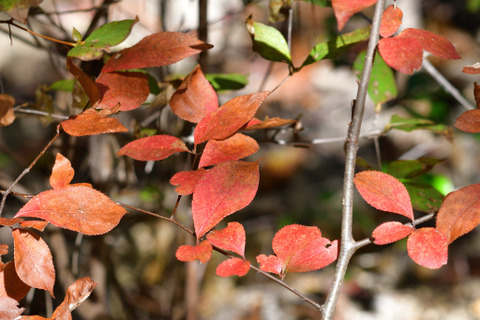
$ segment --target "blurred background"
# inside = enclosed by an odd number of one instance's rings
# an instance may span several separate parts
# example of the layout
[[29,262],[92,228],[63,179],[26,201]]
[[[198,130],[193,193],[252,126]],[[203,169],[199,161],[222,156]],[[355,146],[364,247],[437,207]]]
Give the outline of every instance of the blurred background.
[[[88,275],[99,284],[92,295],[74,314],[74,319],[319,319],[316,310],[285,289],[251,270],[245,277],[222,278],[215,275],[215,268],[225,258],[216,251],[206,265],[178,262],[175,257],[177,246],[193,241],[192,237],[176,226],[150,216],[133,212],[126,215],[115,229],[103,236],[81,237],[75,233],[49,226],[42,235],[51,248],[57,273],[54,302],[40,290],[32,290],[21,303],[27,314],[48,315],[61,301],[66,288],[77,278]],[[262,147],[251,159],[261,159],[260,190],[251,205],[225,219],[223,226],[229,221],[240,221],[247,232],[246,256],[253,264],[259,253],[272,254],[271,239],[282,226],[293,223],[318,226],[326,238],[339,239],[340,229],[345,137],[357,88],[357,76],[351,67],[358,53],[367,47],[360,43],[338,59],[316,62],[289,78],[263,103],[256,117],[279,117],[299,120],[297,126],[252,133]],[[117,50],[133,45],[146,35],[162,31],[186,32],[198,29],[200,8],[206,3],[208,42],[215,46],[201,59],[203,72],[207,74],[239,74],[243,82],[235,89],[218,92],[220,104],[238,95],[273,89],[288,75],[287,64],[269,62],[253,52],[245,21],[250,14],[255,21],[272,24],[286,35],[288,20],[268,23],[270,1],[212,0],[122,0],[84,1],[44,0],[39,7],[31,9],[27,27],[39,33],[70,42],[73,26],[85,36],[106,22],[140,17],[130,36]],[[192,127],[175,117],[167,105],[179,78],[189,73],[199,61],[198,55],[175,64],[147,70],[157,81],[158,90],[137,110],[120,114],[120,120],[129,129],[129,133],[76,138],[64,135],[47,151],[30,173],[17,184],[14,191],[33,195],[50,188],[48,180],[56,153],[60,152],[71,160],[76,173],[73,182],[88,182],[115,200],[170,217],[177,195],[168,181],[174,173],[189,168],[191,159],[181,153],[160,162],[140,162],[115,155],[119,148],[141,135],[166,133],[187,138],[191,133]],[[353,257],[334,319],[480,319],[480,234],[476,230],[451,244],[448,265],[436,271],[417,266],[407,255],[405,241],[385,246],[368,245]],[[480,141],[477,135],[453,130],[453,138],[427,130],[408,132],[393,130],[381,136],[370,134],[383,131],[393,115],[426,119],[450,127],[465,109],[426,72],[422,70],[411,76],[396,74],[399,95],[376,112],[373,102],[368,101],[362,132],[364,136],[359,152],[359,171],[367,168],[382,169],[395,160],[414,160],[422,157],[442,159],[423,179],[443,194],[480,181]],[[66,47],[38,38],[13,27],[10,40],[7,24],[0,24],[0,92],[14,96],[19,107],[14,123],[0,130],[0,186],[5,191],[55,134],[56,124],[66,117],[79,113],[85,105],[85,95],[77,85],[72,92],[52,90],[51,83],[72,77],[65,69]],[[443,35],[454,44],[462,59],[453,61],[429,58],[433,66],[474,106],[473,82],[479,81],[478,76],[460,73],[463,67],[480,61],[480,0],[401,0],[396,3],[404,13],[403,27],[422,28]],[[292,1],[292,56],[294,65],[299,66],[315,44],[329,39],[338,32],[332,8],[317,6],[307,1]],[[321,304],[331,284],[334,265],[318,271],[301,274],[288,274],[284,281]],[[374,228],[382,222],[399,217],[378,211],[366,204],[357,194],[354,210],[354,233],[357,240],[368,238]],[[349,32],[368,25],[373,12],[371,8],[352,17],[342,32]],[[187,226],[191,226],[190,197],[183,197],[175,217]],[[3,217],[12,217],[27,200],[10,196]],[[98,76],[102,61],[81,63],[81,68],[93,77]],[[11,253],[2,260],[10,261],[13,251],[10,229],[1,228],[0,242],[9,244]],[[9,20],[8,15],[1,13],[0,20]],[[303,142],[301,148],[287,142]],[[416,212],[416,219],[426,213]]]

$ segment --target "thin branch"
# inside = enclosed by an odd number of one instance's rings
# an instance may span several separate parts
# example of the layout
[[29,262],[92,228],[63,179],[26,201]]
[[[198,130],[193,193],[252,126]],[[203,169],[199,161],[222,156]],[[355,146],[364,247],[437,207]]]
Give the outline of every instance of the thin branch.
[[24,108],[21,106],[19,106],[14,108],[14,112],[17,113],[30,114],[49,117],[56,119],[62,120],[66,120],[70,118],[69,117],[64,115],[53,114],[46,112],[38,110]]
[[333,282],[326,300],[322,308],[324,320],[332,320],[336,306],[349,262],[355,250],[356,243],[352,234],[353,206],[353,180],[355,172],[355,165],[359,142],[360,131],[364,113],[367,90],[371,74],[376,47],[379,39],[379,31],[381,18],[384,8],[385,0],[379,0],[376,5],[369,42],[360,84],[354,106],[352,121],[349,126],[346,142],[346,154],[342,204],[343,208],[342,213],[342,221],[341,244],[340,250]]
[[[295,147],[309,147],[313,145],[326,144],[328,143],[343,142],[345,141],[346,137],[334,137],[330,138],[321,138],[313,139],[310,141],[287,141],[282,139],[272,141],[280,145],[289,145]],[[377,139],[385,133],[383,130],[374,130],[359,136],[359,139],[373,139],[377,138]]]

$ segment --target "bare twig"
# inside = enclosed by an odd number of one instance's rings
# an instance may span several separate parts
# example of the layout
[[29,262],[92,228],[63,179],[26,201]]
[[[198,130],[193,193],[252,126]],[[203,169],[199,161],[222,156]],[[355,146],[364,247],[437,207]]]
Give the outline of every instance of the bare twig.
[[367,90],[373,65],[373,61],[379,37],[380,22],[384,8],[385,0],[379,0],[376,5],[368,47],[363,71],[354,106],[352,121],[349,126],[346,142],[346,154],[342,204],[343,208],[342,213],[342,222],[341,243],[339,255],[337,262],[335,276],[326,300],[322,308],[322,315],[324,320],[332,320],[340,292],[348,265],[351,258],[356,249],[356,243],[352,234],[353,206],[353,180],[355,172],[355,165],[359,142],[360,131],[364,113]]
[[49,117],[56,119],[62,120],[66,120],[70,117],[63,115],[53,114],[46,112],[38,110],[24,108],[21,106],[19,106],[14,108],[14,112],[17,113],[29,114],[42,116]]

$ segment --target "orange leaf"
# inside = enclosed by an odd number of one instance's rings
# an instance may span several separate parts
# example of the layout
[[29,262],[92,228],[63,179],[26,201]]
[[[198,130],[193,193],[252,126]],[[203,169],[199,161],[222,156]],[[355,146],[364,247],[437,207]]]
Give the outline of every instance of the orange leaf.
[[407,251],[412,260],[424,267],[432,269],[437,269],[447,263],[448,257],[448,244],[446,239],[442,232],[434,228],[420,228],[422,229],[415,230],[409,237],[407,241]]
[[195,123],[200,122],[204,116],[217,109],[218,109],[218,99],[215,91],[202,72],[198,64],[191,73],[187,75],[177,90],[171,98],[169,104],[175,114],[182,119]]
[[476,63],[472,65],[467,65],[463,67],[462,72],[468,74],[480,74],[480,63],[476,62],[478,63]]
[[364,171],[356,174],[354,179],[354,183],[362,198],[370,205],[379,210],[400,214],[413,220],[414,218],[413,210],[410,198],[406,188],[399,180],[388,174],[377,171]]
[[217,140],[225,139],[234,133],[249,121],[252,119],[262,102],[268,96],[269,92],[260,92],[258,93],[241,96],[234,98],[228,101],[220,108],[210,113],[203,118],[197,126],[194,133],[195,145],[212,139]]
[[3,226],[11,226],[15,224],[19,223],[24,220],[20,218],[13,218],[15,219],[0,217],[0,225]]
[[77,280],[71,285],[67,289],[66,295],[63,301],[55,310],[51,318],[56,320],[65,319],[71,319],[71,312],[79,306],[84,300],[88,298],[93,290],[97,286],[96,282],[92,280],[88,277],[84,277]]
[[457,119],[454,125],[460,130],[471,133],[479,133],[480,131],[480,109],[477,109],[473,110],[469,110],[461,114]]
[[139,43],[129,48],[122,50],[111,57],[104,66],[101,72],[110,72],[118,70],[123,70],[163,66],[175,63],[189,56],[200,53],[200,52],[211,48],[212,46],[201,41],[197,37],[194,33],[160,32],[143,38]]
[[18,224],[23,228],[31,228],[35,229],[39,231],[44,231],[45,227],[49,224],[48,223],[47,221],[37,220],[26,220],[28,221],[23,221]]
[[361,11],[366,8],[371,6],[377,2],[377,0],[332,0],[332,6],[336,17],[339,31],[342,30],[346,23],[352,15]]
[[118,119],[109,117],[101,114],[93,109],[87,109],[87,110],[78,115],[70,117],[70,118],[61,122],[62,127],[66,133],[72,136],[79,136],[94,135],[107,133],[125,132],[129,130],[121,124]]
[[396,221],[390,221],[381,224],[372,232],[372,236],[375,240],[373,242],[378,245],[382,245],[392,243],[397,241],[406,237],[414,231],[414,227],[406,225]]
[[19,302],[16,300],[12,298],[8,297],[0,297],[0,319],[10,320],[13,319],[19,319],[18,317],[23,313],[24,309],[25,308],[22,308],[18,307]]
[[461,58],[458,54],[455,48],[449,40],[444,37],[426,30],[419,29],[413,28],[407,28],[400,33],[397,37],[400,38],[409,38],[414,39],[420,42],[424,50],[425,50],[438,57],[445,59],[459,59]]
[[89,187],[78,185],[80,186],[70,186],[60,189],[44,191],[33,198],[19,210],[15,217],[34,217],[43,219],[59,227],[82,233],[88,235],[96,235],[108,232],[115,227],[126,212],[124,208],[118,205],[102,193]]
[[192,209],[195,230],[197,238],[201,237],[227,216],[247,206],[254,198],[258,188],[259,178],[259,162],[229,161],[218,165],[209,170],[197,185],[193,194]]
[[187,245],[183,245],[178,248],[176,254],[177,259],[184,262],[198,260],[202,263],[206,262],[210,259],[213,248],[209,242],[205,240],[198,245],[194,246]]
[[240,133],[237,133],[232,136],[224,140],[219,141],[213,140],[208,141],[204,149],[199,163],[199,167],[204,167],[213,165],[224,162],[241,159],[251,155],[258,151],[259,146],[255,139]]
[[[31,287],[24,283],[19,277],[16,270],[14,261],[11,261],[4,265],[4,266],[0,272],[0,297],[9,297],[19,301],[25,297],[29,292]],[[1,316],[0,319],[4,319]]]
[[203,177],[207,171],[201,167],[200,169],[192,171],[185,171],[176,173],[170,180],[171,185],[180,185],[174,190],[181,195],[188,195],[193,193],[198,183]]
[[122,147],[117,153],[117,156],[126,155],[136,160],[143,161],[153,161],[162,160],[177,152],[184,152],[189,150],[183,141],[173,136],[165,135],[156,135],[135,140]]
[[89,99],[92,106],[100,100],[101,96],[99,91],[93,80],[85,73],[73,63],[72,58],[67,57],[66,62],[66,67],[69,72],[75,77],[82,87],[86,93]]
[[117,111],[116,109],[119,105],[119,111],[129,111],[138,108],[147,98],[150,92],[147,75],[140,72],[114,72],[110,73],[102,73],[97,79],[95,83],[98,88],[101,95],[101,99],[96,107],[99,109],[108,109]]
[[423,59],[423,51],[422,44],[417,39],[411,38],[402,38],[397,36],[392,38],[384,38],[379,41],[378,46],[379,52],[386,63],[391,67],[405,74],[413,74],[413,72],[421,68]]
[[52,169],[52,173],[50,177],[50,184],[53,189],[59,189],[68,186],[74,176],[74,171],[69,160],[61,154],[57,152],[55,163]]
[[13,108],[15,103],[15,99],[11,96],[6,94],[0,94],[0,126],[7,126],[11,124],[15,120],[15,116]]
[[459,237],[469,232],[480,224],[480,184],[474,184],[450,193],[446,196],[440,208],[437,216],[436,225],[437,229],[444,234],[449,244],[451,243]]
[[250,269],[250,262],[236,257],[224,261],[217,267],[216,272],[217,275],[223,277],[229,277],[235,275],[241,277],[247,274]]
[[381,22],[380,31],[380,35],[383,37],[389,37],[393,35],[398,29],[402,23],[403,13],[400,8],[393,6],[395,5],[391,5],[387,7],[383,13]]
[[20,279],[26,284],[32,287],[48,291],[54,298],[53,288],[55,281],[55,271],[53,263],[52,256],[47,244],[35,233],[26,229],[14,229],[12,232],[14,243],[14,258],[16,271]]
[[248,122],[244,130],[270,129],[278,127],[289,124],[293,124],[293,123],[297,122],[297,120],[287,119],[283,119],[276,117],[275,118],[267,119],[263,121],[261,121],[255,118]]
[[238,254],[244,258],[245,244],[246,240],[246,236],[244,228],[240,223],[236,222],[229,222],[227,227],[221,230],[215,230],[207,234],[207,239],[212,245],[224,250],[234,252]]

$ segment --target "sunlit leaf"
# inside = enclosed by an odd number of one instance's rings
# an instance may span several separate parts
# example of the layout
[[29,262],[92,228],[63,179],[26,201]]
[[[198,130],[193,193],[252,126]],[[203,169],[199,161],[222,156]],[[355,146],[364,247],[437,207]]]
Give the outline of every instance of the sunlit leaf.
[[129,130],[122,125],[118,119],[106,116],[92,109],[87,109],[87,110],[78,115],[72,116],[68,119],[61,122],[61,126],[66,133],[73,136],[81,136],[102,134],[107,133],[126,132]]
[[7,296],[0,296],[0,319],[10,320],[13,319],[21,319],[20,317],[23,312],[25,309],[18,306],[19,302],[17,300]]
[[468,74],[480,74],[480,63],[476,62],[478,63],[476,63],[472,65],[467,65],[463,67],[462,72]]
[[342,30],[349,18],[353,15],[371,6],[377,2],[377,0],[332,0],[332,7],[333,7],[338,26],[338,30]]
[[200,260],[201,263],[205,263],[210,259],[211,255],[213,249],[210,243],[206,240],[195,246],[183,245],[178,248],[176,252],[176,258],[181,261],[187,262],[188,261]]
[[374,238],[374,243],[378,245],[382,245],[392,243],[404,238],[411,234],[414,230],[413,226],[405,225],[396,221],[391,221],[380,224],[372,233],[372,237]]
[[207,238],[210,243],[214,246],[224,250],[234,252],[244,257],[246,237],[245,231],[243,225],[237,222],[229,222],[227,227],[221,230],[214,230],[207,234]]
[[241,277],[247,274],[250,269],[250,262],[244,260],[240,258],[235,257],[224,261],[220,264],[218,266],[216,270],[216,275],[223,277],[229,277],[235,275]]
[[57,152],[56,159],[54,165],[52,169],[52,173],[50,177],[50,184],[53,189],[59,189],[65,187],[69,185],[74,176],[74,171],[69,160],[61,154]]
[[235,160],[239,160],[251,155],[258,151],[259,146],[255,139],[240,133],[237,133],[232,136],[224,140],[216,141],[218,140],[209,140],[205,147],[199,163],[199,167],[204,167],[213,165],[224,162]]
[[407,241],[407,251],[412,260],[424,267],[432,269],[437,269],[446,264],[448,259],[448,245],[447,240],[443,234],[438,230],[434,228],[420,228],[422,229],[415,230],[409,237]]
[[423,49],[438,57],[445,59],[459,59],[461,58],[458,54],[455,48],[449,40],[444,37],[426,30],[419,29],[413,28],[407,28],[398,34],[397,38],[408,38],[415,39],[420,42]]
[[192,208],[194,225],[197,238],[201,237],[221,221],[225,217],[245,207],[252,201],[256,194],[258,188],[259,178],[259,166],[258,162],[231,161],[219,164],[208,171],[198,184],[193,194]]
[[284,267],[284,263],[281,259],[274,255],[272,255],[266,256],[265,254],[261,254],[256,257],[257,262],[260,264],[260,269],[266,272],[274,273],[280,275],[282,274],[282,268]]
[[246,124],[246,127],[242,130],[248,130],[267,129],[276,128],[285,125],[296,123],[298,120],[289,119],[285,119],[274,117],[276,118],[266,118],[265,120],[261,121],[257,119],[254,118]]
[[378,46],[379,52],[386,63],[391,67],[405,74],[411,74],[421,68],[423,59],[423,48],[421,43],[416,38],[402,38],[397,36],[390,38],[384,38],[379,41]]
[[122,147],[117,153],[117,156],[125,155],[136,160],[143,161],[155,161],[162,160],[178,152],[188,152],[189,150],[183,141],[176,137],[167,135],[156,135],[135,140]]
[[198,183],[208,171],[203,168],[191,171],[184,171],[176,173],[170,180],[171,185],[178,185],[178,187],[174,190],[181,195],[188,195],[193,193]]
[[84,277],[77,280],[72,284],[68,288],[64,299],[62,303],[57,307],[52,315],[51,319],[71,319],[71,312],[79,306],[82,302],[88,298],[97,284],[96,282],[92,280],[88,277]]
[[389,37],[393,35],[398,29],[402,23],[403,13],[400,8],[393,5],[391,5],[385,9],[383,13],[381,22],[380,31],[380,35],[383,37]]

